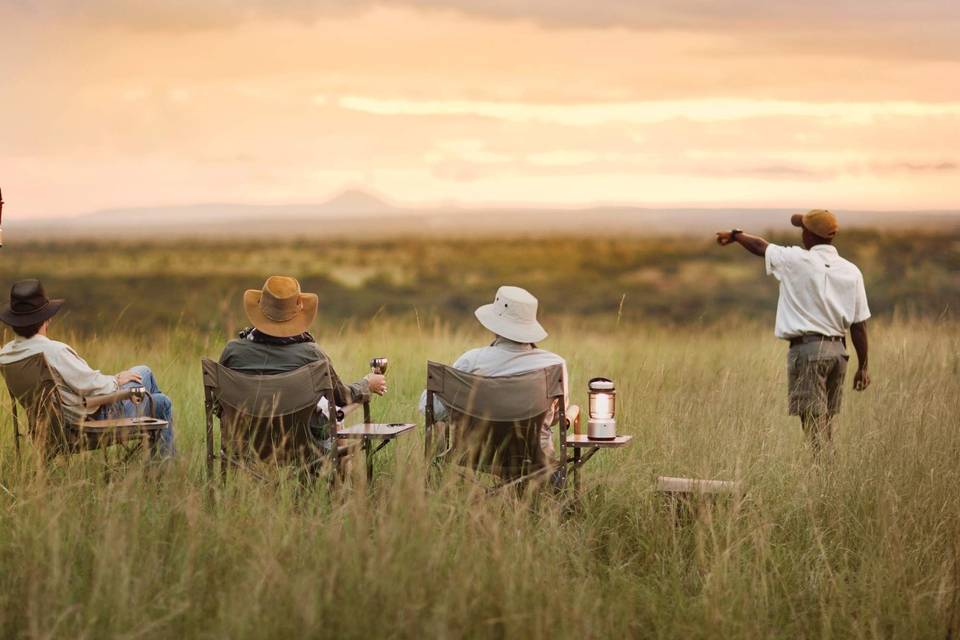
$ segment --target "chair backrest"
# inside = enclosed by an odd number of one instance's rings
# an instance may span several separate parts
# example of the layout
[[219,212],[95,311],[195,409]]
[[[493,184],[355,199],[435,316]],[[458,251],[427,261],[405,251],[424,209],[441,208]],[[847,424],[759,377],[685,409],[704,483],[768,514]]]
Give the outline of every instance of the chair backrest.
[[459,463],[509,479],[516,478],[546,466],[547,461],[540,444],[541,429],[547,413],[557,402],[561,408],[565,405],[563,378],[563,368],[560,364],[529,372],[499,377],[486,377],[467,373],[439,363],[429,362],[427,377],[428,407],[435,396],[447,408],[452,428],[451,452]]
[[291,372],[272,375],[253,375],[232,370],[205,358],[202,362],[205,393],[208,409],[219,415],[221,428],[221,450],[228,456],[241,458],[256,457],[264,461],[302,463],[323,456],[322,440],[310,427],[316,423],[317,404],[322,397],[327,397],[329,406],[333,407],[333,382],[328,362],[319,361],[312,363]]
[[14,401],[24,409],[26,416],[27,431],[39,447],[52,447],[50,453],[70,445],[76,438],[75,430],[71,429],[65,416],[55,374],[46,361],[44,354],[39,353],[16,362],[0,365],[0,372]]

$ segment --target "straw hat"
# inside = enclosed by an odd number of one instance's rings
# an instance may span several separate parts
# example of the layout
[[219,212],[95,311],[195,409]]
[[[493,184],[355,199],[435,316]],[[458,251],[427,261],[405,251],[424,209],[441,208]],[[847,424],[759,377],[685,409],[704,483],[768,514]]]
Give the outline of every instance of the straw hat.
[[476,310],[475,315],[483,326],[499,336],[521,343],[533,343],[542,341],[549,335],[537,319],[538,299],[522,288],[511,286],[502,286],[498,291],[493,303],[482,306]]
[[265,334],[281,338],[297,336],[307,331],[316,316],[319,300],[316,294],[302,293],[299,282],[292,277],[280,276],[271,276],[264,284],[262,290],[247,290],[244,294],[243,301],[246,315],[255,328]]

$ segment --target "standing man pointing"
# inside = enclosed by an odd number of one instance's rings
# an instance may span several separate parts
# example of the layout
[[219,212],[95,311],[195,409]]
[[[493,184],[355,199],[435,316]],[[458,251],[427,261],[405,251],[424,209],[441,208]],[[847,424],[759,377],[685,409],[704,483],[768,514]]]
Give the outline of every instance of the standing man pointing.
[[848,359],[845,336],[849,328],[858,359],[858,367],[853,384],[854,390],[863,391],[869,386],[867,320],[870,316],[862,274],[854,264],[840,257],[832,242],[839,228],[836,216],[827,210],[812,210],[807,213],[794,215],[791,220],[794,226],[802,228],[802,247],[782,247],[737,229],[717,233],[717,241],[722,247],[737,242],[748,251],[765,259],[767,273],[780,281],[780,287],[775,336],[790,342],[788,360],[789,404],[790,414],[800,416],[804,431],[816,456],[831,442],[833,417],[840,409]]

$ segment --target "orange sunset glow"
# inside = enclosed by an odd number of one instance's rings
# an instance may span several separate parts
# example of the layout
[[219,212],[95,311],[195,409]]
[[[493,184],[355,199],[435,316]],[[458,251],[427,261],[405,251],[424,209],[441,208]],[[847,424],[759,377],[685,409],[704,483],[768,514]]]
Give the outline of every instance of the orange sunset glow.
[[742,1],[723,3],[542,0],[532,2],[435,0],[376,2],[160,2],[0,0],[0,180],[11,216],[36,217],[71,215],[110,207],[206,203],[290,203],[319,201],[346,188],[365,188],[404,204],[552,204],[620,203],[686,206],[824,206],[876,210],[955,209],[960,171],[960,10],[955,1],[810,3]]

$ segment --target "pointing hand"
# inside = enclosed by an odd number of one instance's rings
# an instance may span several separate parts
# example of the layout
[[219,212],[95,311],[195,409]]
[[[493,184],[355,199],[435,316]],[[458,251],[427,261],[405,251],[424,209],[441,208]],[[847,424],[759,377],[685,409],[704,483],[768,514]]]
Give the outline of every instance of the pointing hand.
[[722,231],[716,233],[716,240],[719,246],[726,246],[734,242],[734,238],[733,234],[729,231]]

